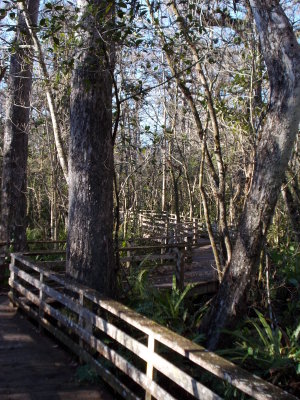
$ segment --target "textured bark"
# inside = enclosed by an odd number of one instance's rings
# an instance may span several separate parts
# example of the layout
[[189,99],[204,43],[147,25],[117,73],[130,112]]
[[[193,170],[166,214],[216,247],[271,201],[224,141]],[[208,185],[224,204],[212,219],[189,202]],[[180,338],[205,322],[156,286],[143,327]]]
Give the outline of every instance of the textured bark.
[[[19,17],[15,42],[19,45],[27,47],[19,47],[16,52],[11,56],[8,92],[4,138],[2,179],[1,198],[1,212],[0,241],[13,242],[15,251],[23,250],[26,246],[26,206],[27,172],[28,139],[29,129],[30,107],[30,101],[32,82],[32,49],[26,46],[31,44],[30,35],[26,27],[25,21],[21,13]],[[28,0],[27,7],[33,24],[37,23],[39,4],[39,0]]]
[[298,131],[300,116],[300,49],[291,26],[278,1],[264,0],[251,0],[250,3],[260,37],[264,59],[267,66],[270,82],[270,98],[269,107],[262,133],[262,138],[257,149],[252,185],[241,220],[231,262],[227,269],[223,280],[210,312],[204,321],[201,328],[207,335],[209,348],[215,348],[219,340],[221,329],[229,325],[243,305],[243,300],[248,286],[258,267],[260,254],[273,213]]
[[300,204],[296,196],[295,197],[287,184],[285,184],[282,191],[282,194],[290,220],[293,232],[294,237],[297,242],[300,243]]
[[[113,252],[113,179],[114,168],[113,157],[112,124],[112,86],[113,46],[109,44],[108,36],[105,31],[106,27],[103,18],[101,7],[105,10],[107,4],[103,1],[95,0],[89,5],[89,12],[93,6],[93,15],[87,11],[88,1],[82,1],[80,5],[83,12],[81,23],[85,32],[81,34],[84,46],[76,61],[72,84],[71,101],[71,132],[69,152],[69,227],[67,245],[67,273],[79,281],[107,295],[112,295],[114,290],[115,266]],[[107,65],[108,57],[112,63]],[[105,42],[100,40],[100,33]]]

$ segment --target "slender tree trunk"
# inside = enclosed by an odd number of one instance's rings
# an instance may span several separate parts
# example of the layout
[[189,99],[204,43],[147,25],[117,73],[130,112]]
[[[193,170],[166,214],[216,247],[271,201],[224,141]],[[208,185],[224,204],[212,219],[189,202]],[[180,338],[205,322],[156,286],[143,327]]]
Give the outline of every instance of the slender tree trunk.
[[51,86],[50,79],[41,45],[35,30],[32,28],[33,22],[26,4],[20,2],[20,7],[24,14],[25,22],[37,55],[38,60],[44,76],[45,81],[46,95],[47,100],[52,123],[53,130],[55,142],[56,147],[59,161],[67,184],[68,182],[67,157],[64,150],[61,133],[59,127],[56,107],[55,104],[53,91]]
[[[16,52],[11,56],[8,90],[9,92],[7,104],[4,138],[1,198],[1,220],[0,233],[1,241],[13,242],[15,252],[22,250],[26,247],[26,207],[27,173],[28,141],[30,112],[30,102],[32,83],[32,48],[20,46]],[[27,29],[23,14],[19,12],[19,17],[15,41],[20,45],[30,46],[32,44],[29,32]],[[39,4],[39,0],[28,0],[27,4],[28,12],[33,24],[37,23]]]
[[252,185],[241,220],[230,266],[227,270],[217,295],[210,311],[202,325],[202,329],[207,335],[209,348],[215,348],[219,340],[221,330],[232,321],[244,304],[246,290],[258,268],[260,255],[289,161],[298,130],[300,118],[300,48],[291,26],[278,1],[264,0],[250,0],[252,10],[260,37],[264,59],[267,66],[270,82],[270,98],[269,107],[262,133],[262,138],[257,149]]
[[207,103],[208,112],[211,120],[212,128],[214,135],[214,154],[216,159],[218,171],[218,186],[214,193],[215,199],[217,199],[219,207],[219,213],[218,220],[220,239],[224,262],[224,265],[228,265],[231,259],[232,250],[228,227],[227,224],[226,207],[225,190],[225,170],[221,148],[219,126],[217,116],[211,91],[203,68],[200,62],[200,58],[199,53],[190,33],[189,28],[179,10],[176,0],[172,0],[169,5],[177,19],[176,22],[177,22],[184,37],[191,51],[196,71],[199,81],[203,86]]
[[71,96],[71,133],[69,153],[69,229],[67,243],[67,274],[81,282],[107,295],[113,295],[115,279],[115,265],[113,251],[113,179],[114,173],[112,127],[112,71],[114,63],[114,49],[109,35],[108,16],[105,12],[108,2],[101,0],[90,2],[83,0],[79,3],[82,11],[81,23],[83,28],[82,39],[85,47],[81,48],[75,64]]

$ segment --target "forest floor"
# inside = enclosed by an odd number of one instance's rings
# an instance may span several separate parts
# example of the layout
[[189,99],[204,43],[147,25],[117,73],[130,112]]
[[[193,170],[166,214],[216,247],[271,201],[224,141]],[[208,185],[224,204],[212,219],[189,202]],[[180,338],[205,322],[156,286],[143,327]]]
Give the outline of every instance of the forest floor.
[[80,384],[76,378],[77,363],[73,357],[62,349],[48,337],[40,333],[37,328],[33,325],[15,308],[10,307],[3,288],[1,288],[0,303],[0,399],[5,400],[108,400],[117,399],[104,384]]

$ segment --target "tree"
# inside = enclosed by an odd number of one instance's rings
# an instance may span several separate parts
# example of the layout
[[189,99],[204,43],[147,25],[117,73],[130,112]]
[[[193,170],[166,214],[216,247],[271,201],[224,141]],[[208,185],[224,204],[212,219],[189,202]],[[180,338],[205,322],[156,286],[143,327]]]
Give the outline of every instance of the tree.
[[252,184],[246,204],[241,219],[230,265],[227,269],[220,288],[209,313],[203,323],[201,328],[207,335],[209,348],[215,348],[220,338],[220,330],[229,324],[242,308],[247,288],[250,284],[258,266],[260,256],[285,174],[298,131],[300,118],[300,48],[289,21],[278,1],[264,0],[250,0],[250,4],[260,38],[262,51],[268,71],[270,83],[270,96],[268,108],[261,134],[261,139],[257,148]]
[[[29,32],[27,28],[23,14],[19,11],[17,30],[14,45],[15,49],[10,61],[9,86],[9,93],[7,101],[5,130],[4,135],[3,163],[2,176],[1,201],[1,215],[0,236],[2,241],[9,242],[13,242],[15,252],[24,249],[26,245],[26,208],[27,174],[28,138],[29,130],[30,106],[30,100],[32,84],[32,68],[33,64],[32,55],[32,44]],[[28,0],[27,5],[28,11],[33,25],[36,25],[38,16],[39,0]]]
[[80,23],[81,25],[80,38],[82,45],[76,59],[74,69],[71,96],[71,123],[69,155],[69,220],[67,246],[67,274],[90,287],[111,296],[114,292],[115,268],[113,249],[113,176],[114,172],[112,126],[112,78],[114,63],[114,46],[111,38],[112,34],[110,29],[113,25],[113,3],[103,0],[90,1],[81,0],[79,6],[82,11]]

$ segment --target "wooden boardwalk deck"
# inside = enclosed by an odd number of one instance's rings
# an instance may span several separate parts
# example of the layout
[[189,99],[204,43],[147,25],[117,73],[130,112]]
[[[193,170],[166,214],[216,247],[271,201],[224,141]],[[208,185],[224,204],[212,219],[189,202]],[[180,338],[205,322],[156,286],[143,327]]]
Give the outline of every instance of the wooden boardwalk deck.
[[[190,283],[195,285],[193,293],[201,294],[215,292],[218,287],[218,280],[212,248],[209,241],[206,239],[201,239],[199,246],[192,249],[192,262],[184,265],[184,279],[185,285]],[[174,268],[165,268],[158,269],[158,270],[153,278],[154,285],[158,288],[170,288],[172,285],[172,277],[174,273]]]
[[44,335],[40,334],[29,321],[14,309],[8,306],[8,298],[2,294],[0,297],[0,400],[7,400],[111,400],[116,399],[105,386],[99,386],[82,384],[76,383],[75,374],[77,365],[71,355],[65,352],[53,341]]

